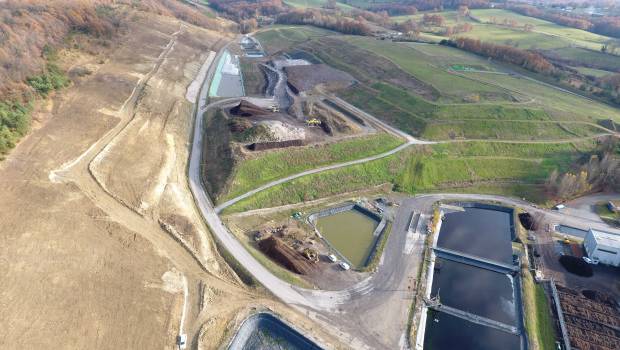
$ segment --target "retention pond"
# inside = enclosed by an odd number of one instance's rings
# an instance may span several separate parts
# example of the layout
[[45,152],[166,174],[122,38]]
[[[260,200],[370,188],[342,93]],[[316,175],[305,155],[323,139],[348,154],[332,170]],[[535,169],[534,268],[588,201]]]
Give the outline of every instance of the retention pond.
[[359,268],[365,266],[374,249],[378,237],[377,228],[380,222],[378,219],[361,210],[356,205],[347,210],[338,212],[332,215],[322,216],[317,219],[316,226],[320,233],[328,242],[331,246],[335,249],[351,263],[353,267]]
[[297,331],[276,317],[269,313],[259,313],[249,317],[245,320],[229,346],[227,350],[322,350],[320,347]]
[[424,348],[436,350],[458,349],[463,350],[503,349],[508,350],[520,350],[525,346],[521,316],[520,283],[518,275],[510,268],[514,266],[512,248],[512,241],[514,237],[513,209],[482,204],[460,203],[464,210],[451,210],[444,214],[436,246],[454,252],[443,256],[440,249],[436,250],[435,266],[430,294],[437,306],[428,311],[424,341]]

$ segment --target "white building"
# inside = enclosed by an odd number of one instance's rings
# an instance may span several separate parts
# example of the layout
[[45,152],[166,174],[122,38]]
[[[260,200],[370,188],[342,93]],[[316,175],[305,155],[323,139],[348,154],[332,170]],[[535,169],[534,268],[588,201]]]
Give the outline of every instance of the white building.
[[589,258],[598,261],[603,264],[615,266],[620,266],[620,235],[612,233],[590,229],[586,235],[584,241],[584,247]]

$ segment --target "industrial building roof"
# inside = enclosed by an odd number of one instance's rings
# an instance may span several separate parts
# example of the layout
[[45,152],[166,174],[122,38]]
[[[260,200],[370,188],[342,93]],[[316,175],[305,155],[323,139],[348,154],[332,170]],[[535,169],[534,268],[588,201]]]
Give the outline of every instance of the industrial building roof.
[[591,231],[594,237],[598,244],[599,244],[611,247],[620,248],[620,234],[618,234],[607,232],[591,229]]

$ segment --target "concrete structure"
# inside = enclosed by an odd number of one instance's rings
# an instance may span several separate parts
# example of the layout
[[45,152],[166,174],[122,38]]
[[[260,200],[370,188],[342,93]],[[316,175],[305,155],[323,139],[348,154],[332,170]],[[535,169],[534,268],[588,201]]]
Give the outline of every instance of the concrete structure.
[[587,234],[584,240],[584,247],[589,258],[593,260],[597,260],[603,264],[615,266],[620,266],[620,235],[612,233],[590,229]]

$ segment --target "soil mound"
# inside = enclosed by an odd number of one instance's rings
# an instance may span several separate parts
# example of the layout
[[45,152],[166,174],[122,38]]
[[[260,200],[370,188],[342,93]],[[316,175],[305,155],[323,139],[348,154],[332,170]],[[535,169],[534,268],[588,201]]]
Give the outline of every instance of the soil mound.
[[261,251],[284,267],[296,273],[305,275],[312,270],[312,266],[308,260],[304,259],[302,255],[285,244],[278,238],[271,236],[271,237],[261,240],[258,244]]
[[538,229],[537,224],[532,215],[526,212],[525,213],[521,213],[518,215],[520,223],[522,224],[522,226],[529,230],[536,230]]
[[560,257],[559,261],[564,268],[569,272],[583,277],[589,277],[593,276],[593,270],[591,266],[582,259],[573,256],[565,255]]
[[242,100],[238,105],[230,109],[230,113],[237,116],[250,117],[260,115],[266,115],[271,114],[271,112],[244,100]]

